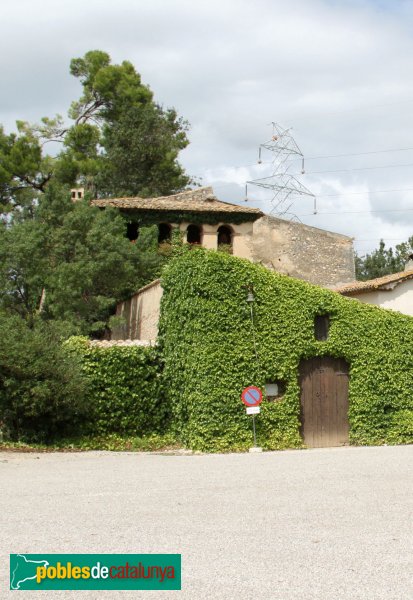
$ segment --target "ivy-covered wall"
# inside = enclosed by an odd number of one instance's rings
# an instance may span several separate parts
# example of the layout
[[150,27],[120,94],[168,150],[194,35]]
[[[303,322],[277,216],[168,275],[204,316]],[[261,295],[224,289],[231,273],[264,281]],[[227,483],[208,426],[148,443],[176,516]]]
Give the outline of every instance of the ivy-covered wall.
[[106,434],[115,433],[141,436],[146,434],[163,432],[168,422],[169,413],[162,394],[160,358],[157,350],[153,347],[137,346],[112,346],[107,348],[91,345],[86,338],[78,337],[68,340],[69,347],[81,357],[82,368],[88,379],[88,394],[90,410],[82,433],[97,434]]
[[142,226],[148,226],[161,223],[180,223],[184,222],[198,224],[209,224],[213,225],[224,222],[229,222],[233,224],[240,224],[257,220],[262,215],[255,213],[230,212],[178,211],[165,211],[153,210],[139,211],[131,209],[121,209],[122,216],[129,222],[135,222]]
[[[302,441],[299,434],[300,392],[298,381],[298,367],[301,359],[317,356],[343,357],[350,365],[349,399],[350,441],[354,444],[408,443],[413,441],[413,319],[345,298],[333,292],[272,272],[261,266],[221,253],[195,249],[185,253],[167,266],[162,282],[164,290],[161,309],[160,341],[164,362],[164,382],[168,400],[172,406],[173,427],[184,443],[194,449],[215,451],[245,449],[251,445],[251,420],[246,415],[239,396],[243,388],[251,384],[262,386],[267,381],[285,381],[285,394],[276,402],[263,401],[257,421],[258,443],[265,448],[272,449],[302,446]],[[331,323],[328,341],[316,341],[314,334],[314,316],[323,313],[330,313]],[[253,284],[255,300],[253,327],[245,286]]]

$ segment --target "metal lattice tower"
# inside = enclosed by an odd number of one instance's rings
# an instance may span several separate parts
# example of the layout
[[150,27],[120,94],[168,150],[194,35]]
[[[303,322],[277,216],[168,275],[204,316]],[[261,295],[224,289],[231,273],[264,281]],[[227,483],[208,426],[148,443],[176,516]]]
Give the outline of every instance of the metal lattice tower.
[[248,185],[252,185],[272,190],[274,192],[271,202],[273,206],[270,213],[282,217],[299,218],[289,211],[298,196],[308,196],[314,198],[314,214],[316,214],[316,196],[309,190],[295,177],[288,173],[291,158],[296,157],[302,159],[302,164],[301,173],[304,174],[304,157],[301,151],[290,132],[292,128],[286,129],[282,128],[279,124],[272,122],[273,132],[271,139],[259,146],[259,153],[258,164],[262,163],[261,157],[263,149],[271,152],[274,155],[271,161],[273,172],[271,176],[246,182],[246,199],[247,201]]

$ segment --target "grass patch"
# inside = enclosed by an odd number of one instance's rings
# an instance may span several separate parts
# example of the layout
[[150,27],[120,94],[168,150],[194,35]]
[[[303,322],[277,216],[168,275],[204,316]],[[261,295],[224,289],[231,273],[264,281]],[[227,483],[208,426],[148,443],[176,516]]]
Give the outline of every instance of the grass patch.
[[96,450],[113,451],[172,451],[182,449],[182,445],[170,434],[154,434],[141,437],[127,436],[122,436],[115,434],[106,434],[108,435],[92,436],[62,440],[57,443],[48,445],[42,444],[27,444],[23,442],[0,442],[0,451],[13,452],[75,452]]

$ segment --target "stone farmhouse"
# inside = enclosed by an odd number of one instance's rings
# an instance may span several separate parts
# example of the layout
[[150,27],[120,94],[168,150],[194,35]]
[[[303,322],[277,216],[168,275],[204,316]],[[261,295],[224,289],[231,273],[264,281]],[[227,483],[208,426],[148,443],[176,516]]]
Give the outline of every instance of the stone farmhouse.
[[[325,287],[335,287],[352,282],[355,278],[354,255],[352,238],[299,223],[284,220],[264,213],[257,208],[225,202],[216,198],[210,186],[163,197],[155,198],[117,198],[93,200],[91,204],[103,209],[109,206],[119,208],[127,222],[127,234],[132,243],[139,237],[139,227],[156,223],[159,233],[159,243],[170,242],[174,230],[181,232],[185,242],[199,245],[212,250],[222,250],[255,263],[259,263],[272,270]],[[156,339],[162,289],[159,280],[141,289],[129,300],[117,306],[117,315],[124,316],[127,325],[112,332],[112,339]]]
[[187,243],[201,245],[208,249],[216,250],[224,246],[232,255],[262,264],[268,268],[325,287],[333,287],[353,281],[355,277],[353,244],[352,239],[346,236],[267,215],[257,208],[224,202],[216,198],[211,187],[205,187],[169,196],[156,198],[121,198],[92,200],[91,204],[103,208],[110,206],[119,208],[128,223],[128,236],[131,241],[137,240],[140,225],[158,224],[160,243],[171,240],[173,228],[181,231]]

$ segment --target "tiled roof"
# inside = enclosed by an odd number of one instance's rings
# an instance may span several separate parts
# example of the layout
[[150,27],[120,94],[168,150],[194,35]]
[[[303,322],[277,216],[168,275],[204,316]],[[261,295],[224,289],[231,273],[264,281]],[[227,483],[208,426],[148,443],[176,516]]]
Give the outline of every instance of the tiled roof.
[[147,198],[133,197],[102,199],[91,200],[91,204],[100,207],[105,207],[110,206],[124,209],[169,211],[204,212],[235,213],[242,213],[255,214],[259,216],[264,214],[259,209],[247,206],[242,206],[218,200],[214,195],[212,187],[205,187],[192,190],[188,190],[174,195],[155,198]]
[[360,293],[364,293],[384,288],[392,284],[396,285],[406,280],[413,278],[413,269],[412,269],[388,275],[378,278],[365,281],[356,281],[334,288],[335,291],[345,295],[350,295]]
[[114,346],[126,347],[129,346],[150,346],[156,343],[149,340],[139,340],[133,339],[135,340],[126,339],[128,340],[89,340],[89,344],[93,347],[102,348],[110,348]]

